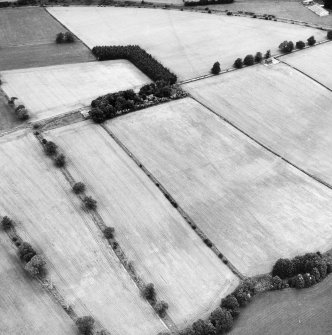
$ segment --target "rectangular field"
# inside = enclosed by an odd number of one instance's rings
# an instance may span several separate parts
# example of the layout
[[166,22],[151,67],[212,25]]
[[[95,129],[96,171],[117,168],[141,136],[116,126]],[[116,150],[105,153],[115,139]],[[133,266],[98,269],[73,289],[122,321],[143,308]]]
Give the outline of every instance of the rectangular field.
[[262,65],[244,69],[227,74],[187,84],[182,87],[189,92],[198,100],[260,142],[303,169],[328,183],[332,184],[332,158],[331,154],[332,140],[331,134],[332,128],[332,116],[331,112],[332,100],[332,93],[328,90],[294,69],[284,64],[279,64],[267,67]]
[[152,54],[164,65],[176,73],[180,79],[187,79],[199,76],[209,72],[214,62],[219,61],[222,69],[231,67],[237,57],[244,57],[249,53],[264,52],[269,49],[276,54],[279,45],[285,38],[296,41],[300,39],[305,39],[314,34],[317,40],[325,38],[326,32],[310,28],[271,21],[257,20],[249,18],[214,15],[172,10],[110,7],[106,8],[92,7],[53,7],[47,9],[91,48],[97,45],[116,45],[137,44]]
[[273,264],[278,258],[292,256],[317,249],[326,250],[330,248],[332,241],[332,210],[330,204],[332,200],[332,191],[318,183],[284,162],[255,143],[190,98],[181,100],[140,111],[107,122],[107,126],[133,153],[173,196],[178,203],[217,246],[244,275],[253,275],[269,272]]
[[0,334],[16,335],[27,334],[41,334],[64,335],[76,335],[76,327],[71,319],[66,314],[59,305],[58,305],[49,297],[44,289],[40,286],[38,282],[29,277],[23,268],[16,253],[16,249],[11,242],[7,234],[1,231],[0,236],[0,309],[1,316],[0,329]]
[[331,60],[332,50],[332,41],[312,48],[306,49],[298,53],[288,55],[281,58],[281,60],[301,71],[326,86],[332,91],[332,64]]
[[87,186],[89,191],[98,202],[98,210],[107,225],[115,227],[116,237],[129,259],[134,262],[134,266],[145,282],[154,282],[158,298],[166,301],[169,305],[168,313],[178,327],[182,328],[198,318],[206,316],[220,303],[220,298],[232,291],[238,285],[238,280],[233,274],[202,241],[174,208],[170,204],[159,190],[114,141],[102,127],[91,124],[81,123],[53,130],[48,133],[47,137],[56,141],[68,156],[69,163],[68,168],[76,180],[82,180]]
[[104,94],[126,89],[136,89],[151,81],[145,75],[129,62],[125,60],[114,60],[116,61],[97,62],[93,62],[34,68],[0,72],[3,83],[2,87],[9,97],[15,96],[19,98],[27,108],[32,116],[32,120],[37,120],[50,117],[73,110],[90,105],[92,99]]
[[111,333],[129,335],[135,334],[144,335],[153,335],[165,329],[159,318],[149,305],[140,295],[139,291],[89,216],[81,207],[81,203],[71,190],[68,183],[62,174],[44,154],[37,140],[31,134],[27,135],[21,131],[0,138],[0,193],[7,195],[0,198],[0,212],[13,218],[18,223],[17,228],[19,234],[45,256],[48,265],[49,277],[64,297],[67,303],[71,304],[78,315],[91,315],[96,319],[97,324],[107,328]]

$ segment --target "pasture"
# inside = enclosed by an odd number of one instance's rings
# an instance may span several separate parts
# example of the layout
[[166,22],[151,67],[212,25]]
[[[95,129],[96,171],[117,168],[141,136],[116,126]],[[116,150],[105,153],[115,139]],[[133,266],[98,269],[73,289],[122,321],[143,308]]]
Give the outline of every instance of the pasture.
[[116,238],[139,274],[146,283],[150,282],[154,283],[158,298],[166,301],[169,305],[168,313],[178,327],[182,328],[201,317],[207,316],[220,302],[221,297],[225,296],[237,286],[238,280],[233,274],[202,241],[165,198],[159,190],[114,141],[102,127],[87,123],[78,123],[67,127],[58,128],[49,132],[47,136],[56,141],[68,156],[68,168],[76,180],[83,180],[93,196],[98,202],[98,211],[103,218],[105,223],[115,228]]
[[318,249],[325,250],[330,248],[332,241],[332,212],[331,208],[332,192],[328,189],[287,164],[252,141],[190,98],[180,100],[143,110],[108,121],[107,126],[165,187],[178,203],[217,246],[220,250],[238,269],[243,275],[253,275],[269,272],[274,262],[280,257],[291,256]]
[[292,66],[293,66],[329,88],[332,92],[332,64],[331,60],[332,50],[332,42],[320,45],[313,48],[306,49],[298,53],[288,55],[280,58],[283,61]]
[[281,291],[267,292],[254,298],[254,299],[241,313],[234,328],[230,333],[232,335],[247,335],[251,334],[260,335],[277,335],[281,334],[286,335],[326,335],[331,333],[332,325],[331,313],[332,311],[332,277],[331,275],[322,282],[312,287],[301,290],[288,289]]
[[248,18],[206,14],[172,10],[110,7],[103,8],[95,7],[53,7],[48,9],[50,13],[56,17],[90,47],[98,45],[118,45],[137,44],[149,52],[163,64],[177,74],[180,80],[192,78],[208,73],[214,62],[219,61],[222,69],[231,67],[237,57],[245,57],[247,53],[265,52],[268,48],[275,54],[280,43],[286,39],[293,40],[305,39],[314,34],[317,40],[325,38],[326,32],[310,28],[271,21],[259,20]]
[[[248,68],[208,79],[187,84],[182,87],[189,92],[198,100],[254,138],[309,173],[327,182],[332,184],[332,158],[330,154],[332,145],[332,139],[330,135],[332,130],[332,117],[331,113],[332,99],[332,93],[328,90],[296,70],[284,64],[276,64],[268,67],[261,65]],[[302,53],[296,53],[300,58]]]
[[57,33],[66,31],[66,29],[47,12],[43,8],[31,7],[25,8],[11,8],[1,9],[0,14],[0,38],[1,42],[0,55],[0,70],[5,70],[29,67],[90,61],[94,59],[89,50],[82,42],[78,41],[71,45],[56,45],[55,38]]
[[74,64],[6,71],[0,72],[3,81],[2,88],[6,93],[10,97],[14,96],[19,98],[30,112],[33,120],[37,120],[50,117],[83,107],[90,105],[92,99],[104,94],[127,89],[136,89],[151,81],[145,75],[129,62],[125,60],[114,60],[116,61],[96,62],[89,62]]
[[[0,138],[0,193],[7,195],[0,198],[0,212],[11,217],[18,223],[17,230],[23,239],[31,244],[45,256],[48,265],[49,277],[64,297],[66,302],[72,305],[78,316],[91,315],[96,319],[97,324],[107,328],[111,333],[129,335],[135,334],[144,335],[154,335],[165,328],[151,307],[140,295],[139,291],[98,229],[92,221],[90,216],[81,207],[81,203],[77,196],[72,192],[68,183],[60,171],[55,168],[51,160],[45,156],[40,145],[33,136],[20,131]],[[27,279],[21,278],[22,283]],[[15,291],[16,285],[11,288]]]
[[1,334],[19,335],[24,334],[42,334],[46,333],[54,335],[76,335],[76,328],[73,322],[62,309],[62,308],[55,303],[40,286],[38,282],[31,279],[24,270],[16,253],[16,249],[12,244],[8,236],[1,230],[0,237],[0,302],[0,310],[1,314],[0,331]]

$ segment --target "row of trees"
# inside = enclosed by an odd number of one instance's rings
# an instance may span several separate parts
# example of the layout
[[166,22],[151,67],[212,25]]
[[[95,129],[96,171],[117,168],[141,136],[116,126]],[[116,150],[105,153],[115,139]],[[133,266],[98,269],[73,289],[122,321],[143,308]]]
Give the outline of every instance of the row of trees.
[[54,41],[58,44],[67,43],[74,43],[75,41],[74,35],[70,32],[68,31],[64,33],[62,32],[61,32],[56,35],[56,40]]
[[166,68],[151,55],[137,45],[129,45],[127,46],[97,46],[92,49],[92,53],[96,56],[98,60],[107,60],[122,59],[126,59],[133,63],[133,64],[150,78],[154,81],[158,81],[162,80],[170,84],[174,84],[177,80],[177,76],[171,72]]
[[168,307],[168,305],[165,301],[161,300],[162,301],[157,301],[156,293],[153,282],[148,284],[146,284],[143,289],[143,294],[144,298],[148,300],[149,302],[154,308],[159,315],[161,317],[165,317]]
[[17,100],[17,98],[15,97],[11,97],[8,102],[8,106],[9,104],[14,110],[14,112],[18,120],[24,121],[28,119],[29,119],[29,114],[25,106],[21,104],[16,107],[15,106],[15,100]]
[[229,4],[234,2],[234,0],[200,0],[196,1],[184,1],[184,5],[187,6],[202,6],[207,5],[224,4]]
[[246,66],[250,66],[256,64],[254,63],[259,63],[263,61],[263,59],[267,59],[271,57],[271,53],[269,49],[265,54],[263,57],[263,54],[261,52],[257,52],[255,56],[254,56],[250,54],[245,57],[243,61],[241,58],[237,58],[235,61],[233,66],[238,69],[243,67],[244,65]]
[[327,39],[332,40],[332,30],[329,30],[327,33]]
[[[284,41],[279,45],[279,49],[284,53],[289,53],[293,51],[294,49],[294,43],[291,41]],[[314,36],[312,36],[307,39],[307,43],[310,47],[311,46],[317,43]],[[295,47],[298,49],[302,49],[304,48],[306,44],[302,41],[298,41],[297,43],[296,41]]]
[[54,161],[55,166],[61,168],[65,166],[66,164],[66,159],[64,155],[64,154],[58,152],[58,147],[55,143],[51,141],[46,141],[48,140],[44,139],[43,138],[42,143],[44,147],[45,154],[53,159]]

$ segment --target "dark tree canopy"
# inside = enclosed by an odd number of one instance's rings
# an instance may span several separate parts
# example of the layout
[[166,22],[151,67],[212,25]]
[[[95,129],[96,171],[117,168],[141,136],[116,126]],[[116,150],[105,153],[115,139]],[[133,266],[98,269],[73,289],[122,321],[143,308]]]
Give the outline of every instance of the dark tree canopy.
[[95,321],[92,316],[83,316],[85,317],[81,317],[76,320],[76,324],[81,335],[89,335],[93,334],[93,330]]

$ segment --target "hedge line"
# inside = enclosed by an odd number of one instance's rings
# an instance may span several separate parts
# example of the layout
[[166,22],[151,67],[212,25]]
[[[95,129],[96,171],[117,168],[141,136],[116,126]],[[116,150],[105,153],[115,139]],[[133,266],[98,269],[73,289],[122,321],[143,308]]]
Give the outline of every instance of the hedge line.
[[201,0],[197,1],[185,1],[184,4],[186,6],[195,6],[206,5],[223,4],[229,4],[234,2],[234,0]]
[[97,46],[92,49],[92,53],[101,61],[105,60],[126,59],[133,63],[133,64],[150,78],[154,81],[158,81],[162,80],[171,84],[175,84],[177,80],[177,76],[171,72],[155,59],[152,55],[148,53],[137,45],[130,45],[126,46]]

